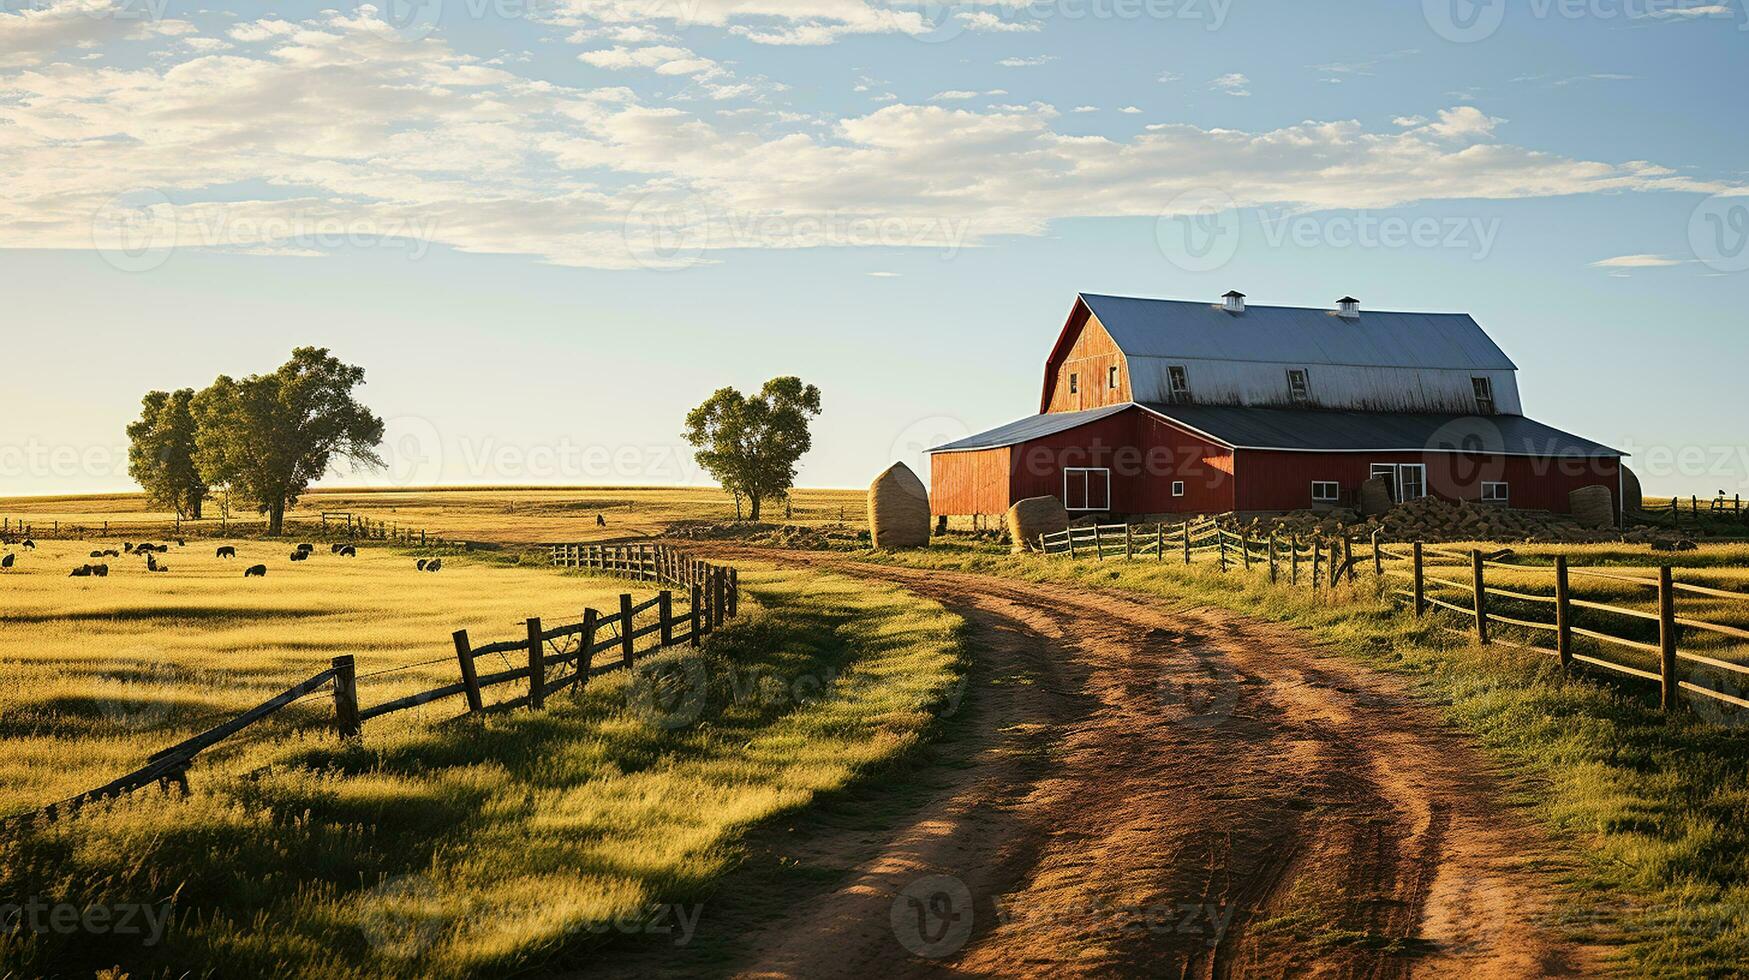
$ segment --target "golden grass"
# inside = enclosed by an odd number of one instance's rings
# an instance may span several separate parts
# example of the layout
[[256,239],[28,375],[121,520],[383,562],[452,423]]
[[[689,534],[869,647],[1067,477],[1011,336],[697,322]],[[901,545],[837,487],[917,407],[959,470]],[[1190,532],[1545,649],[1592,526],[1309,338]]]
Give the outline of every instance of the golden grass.
[[[736,863],[742,833],[905,754],[925,736],[962,665],[959,619],[901,590],[836,576],[743,569],[743,614],[697,651],[682,649],[651,657],[636,673],[598,676],[580,696],[557,695],[546,710],[451,721],[460,699],[367,722],[362,743],[340,745],[327,729],[331,709],[324,692],[196,763],[187,800],[146,790],[34,831],[0,835],[0,894],[88,909],[142,905],[175,911],[161,944],[108,930],[0,933],[0,973],[87,973],[117,965],[141,977],[199,967],[220,976],[493,976],[542,964],[582,961],[601,942],[677,942],[677,915],[697,917],[715,879]],[[485,639],[515,638],[531,613],[556,621],[644,585],[454,556],[437,576],[416,573],[408,554],[369,548],[350,561],[320,552],[306,564],[287,563],[282,546],[243,542],[235,562],[214,559],[210,545],[170,551],[171,572],[151,576],[127,557],[106,580],[63,577],[89,546],[46,542],[0,583],[7,595],[0,653],[7,665],[0,700],[1,799],[8,811],[33,807],[129,770],[153,751],[321,669],[336,652],[356,654],[361,672],[433,658],[437,665],[359,682],[365,705],[454,680],[449,631],[463,625]],[[258,559],[273,566],[266,580],[242,580],[241,568]]]
[[[512,544],[607,540],[659,535],[675,522],[686,520],[726,521],[735,517],[733,499],[717,488],[654,487],[520,488],[421,488],[386,490],[335,489],[311,491],[287,517],[303,527],[318,521],[322,512],[349,512],[360,517],[456,539]],[[101,533],[106,521],[113,536],[142,527],[160,528],[171,523],[175,515],[150,508],[138,494],[109,495],[0,498],[0,515],[44,530],[56,522]],[[768,502],[763,521],[811,525],[863,519],[866,509],[864,490],[798,489],[793,495],[791,516],[786,518],[782,501]],[[211,505],[205,521],[183,523],[188,533],[218,534],[217,505]],[[233,514],[232,527],[236,533],[258,533],[262,526],[257,514]],[[607,519],[607,527],[596,526],[597,514]]]

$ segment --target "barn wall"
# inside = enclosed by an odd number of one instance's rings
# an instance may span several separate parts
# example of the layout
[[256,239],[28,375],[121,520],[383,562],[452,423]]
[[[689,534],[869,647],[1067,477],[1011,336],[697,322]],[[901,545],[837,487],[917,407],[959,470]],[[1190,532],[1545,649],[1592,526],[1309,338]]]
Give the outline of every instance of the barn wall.
[[[1216,513],[1232,510],[1234,503],[1234,450],[1220,446],[1149,413],[1138,412],[1137,429],[1138,444],[1149,464],[1144,472],[1130,479],[1129,514]],[[1171,484],[1176,481],[1185,482],[1185,496],[1171,497]]]
[[1615,496],[1620,465],[1617,459],[1558,459],[1470,454],[1406,452],[1370,453],[1302,453],[1243,450],[1237,451],[1237,509],[1245,511],[1302,509],[1311,506],[1311,483],[1316,480],[1339,481],[1346,501],[1370,475],[1371,463],[1424,463],[1427,467],[1429,493],[1449,499],[1480,500],[1480,483],[1502,481],[1509,483],[1510,507],[1568,512],[1568,493],[1581,487],[1602,484]]
[[[1171,403],[1168,366],[1183,365],[1190,390],[1189,404],[1289,408],[1302,407],[1378,411],[1431,412],[1471,414],[1477,411],[1471,377],[1490,377],[1498,414],[1522,414],[1515,371],[1449,370],[1418,368],[1146,357],[1129,357],[1126,370],[1137,401]],[[1290,402],[1286,371],[1291,367],[1307,370],[1309,401],[1301,406]]]
[[931,456],[930,506],[932,514],[955,516],[1004,513],[1013,502],[1009,498],[1010,447],[999,447],[990,449],[959,452],[936,453]]
[[1140,455],[1136,445],[1136,421],[1140,410],[1123,412],[1013,447],[1011,487],[1014,500],[1035,496],[1052,496],[1062,500],[1064,468],[1099,467],[1112,469],[1112,509],[1120,512],[1127,509],[1131,485],[1123,474],[1137,468],[1133,458]]
[[[1077,411],[1131,402],[1131,386],[1124,357],[1105,328],[1089,313],[1080,324],[1073,341],[1061,359],[1047,364],[1046,377],[1050,390],[1044,409],[1046,413]],[[1118,367],[1119,387],[1112,390],[1108,385],[1109,368]],[[1079,377],[1078,391],[1072,394],[1069,389],[1071,373]]]

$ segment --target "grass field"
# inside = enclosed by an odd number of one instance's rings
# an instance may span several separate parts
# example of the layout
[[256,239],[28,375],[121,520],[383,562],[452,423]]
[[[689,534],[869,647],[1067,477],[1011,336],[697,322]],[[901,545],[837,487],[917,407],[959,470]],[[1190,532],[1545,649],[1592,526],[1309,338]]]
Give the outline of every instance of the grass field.
[[[1615,947],[1621,966],[1636,976],[1734,977],[1749,960],[1749,715],[1685,712],[1667,718],[1657,710],[1656,684],[1618,684],[1594,671],[1565,676],[1549,658],[1497,645],[1483,649],[1438,627],[1466,625],[1458,619],[1415,620],[1401,613],[1367,576],[1334,592],[1269,584],[1266,572],[1220,574],[1212,565],[1046,559],[1010,555],[990,543],[949,540],[924,551],[869,554],[870,560],[1126,590],[1151,596],[1167,607],[1216,606],[1298,626],[1345,654],[1411,677],[1416,691],[1474,737],[1501,763],[1516,801],[1546,825],[1579,867],[1561,899],[1562,917],[1552,925],[1576,936]],[[1601,545],[1590,561],[1645,562],[1645,551]],[[1704,549],[1673,556],[1700,569],[1733,554]]]
[[[961,668],[960,620],[906,593],[838,577],[743,570],[744,613],[697,652],[682,650],[650,658],[660,674],[603,674],[578,698],[560,695],[545,710],[450,722],[460,699],[368,722],[362,743],[342,746],[327,730],[332,709],[323,691],[197,762],[188,800],[146,790],[35,831],[0,835],[0,894],[62,908],[168,916],[160,933],[54,928],[0,933],[0,974],[87,973],[119,965],[136,976],[173,975],[196,963],[221,975],[492,975],[537,964],[580,963],[603,942],[676,942],[683,922],[711,912],[711,882],[735,864],[744,831],[898,760],[927,735]],[[146,755],[320,670],[338,652],[357,655],[365,706],[455,679],[449,632],[461,626],[491,640],[518,636],[527,615],[567,619],[641,585],[501,561],[447,555],[441,574],[415,573],[412,555],[383,548],[289,564],[281,546],[242,542],[235,562],[214,559],[211,546],[171,550],[168,573],[149,574],[125,557],[107,579],[67,579],[90,545],[46,541],[0,580],[6,598],[1,626],[0,809],[16,813],[88,788],[142,763]],[[682,717],[651,711],[650,688],[681,684]],[[273,564],[267,579],[242,580],[241,568],[256,559]],[[373,678],[373,671],[427,660],[436,664]]]
[[[346,512],[378,522],[427,531],[447,538],[506,544],[588,541],[659,535],[674,523],[687,520],[726,521],[736,517],[732,497],[715,488],[588,487],[584,488],[481,488],[378,490],[316,490],[305,495],[287,517],[294,527],[317,523],[322,512]],[[0,498],[0,516],[44,529],[58,522],[99,534],[107,521],[112,536],[147,529],[162,535],[175,515],[150,508],[141,494],[119,494],[69,497]],[[866,518],[866,493],[860,490],[797,489],[792,496],[790,516],[786,517],[783,501],[767,502],[764,521],[808,526]],[[220,534],[217,505],[212,504],[202,522],[184,522],[185,533],[207,535]],[[263,526],[258,514],[232,514],[232,533],[258,533]],[[607,521],[606,527],[596,525],[597,514]]]

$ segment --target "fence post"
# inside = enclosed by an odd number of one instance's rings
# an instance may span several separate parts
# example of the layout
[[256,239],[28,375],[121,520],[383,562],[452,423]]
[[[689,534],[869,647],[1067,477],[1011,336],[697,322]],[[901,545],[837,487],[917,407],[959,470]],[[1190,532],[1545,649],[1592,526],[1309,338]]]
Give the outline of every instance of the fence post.
[[1269,578],[1272,585],[1278,581],[1278,554],[1276,537],[1273,532],[1268,539]]
[[662,590],[658,596],[658,604],[661,646],[666,647],[672,644],[673,638],[672,595],[671,590]]
[[1192,562],[1191,540],[1190,529],[1190,523],[1188,520],[1183,523],[1181,530],[1183,535],[1183,562],[1188,567]]
[[733,618],[737,615],[738,605],[738,569],[732,567],[727,570],[727,593],[725,611],[728,618]]
[[713,581],[711,609],[713,630],[723,624],[726,599],[726,577],[722,568],[716,568],[712,576]]
[[1163,562],[1163,557],[1165,541],[1164,522],[1162,521],[1156,525],[1156,562]]
[[1678,682],[1676,674],[1676,653],[1677,641],[1671,565],[1663,565],[1659,570],[1658,599],[1659,603],[1661,699],[1661,706],[1666,712],[1674,710],[1678,705]]
[[1310,546],[1312,562],[1311,567],[1311,588],[1315,593],[1318,589],[1321,576],[1320,568],[1322,556],[1322,545],[1314,539]]
[[694,580],[691,585],[689,614],[690,620],[690,645],[696,647],[700,645],[702,622],[701,610],[703,593],[701,586]]
[[1346,570],[1348,581],[1352,584],[1356,577],[1355,567],[1356,560],[1352,548],[1353,542],[1352,535],[1345,532],[1342,540],[1343,552],[1343,563],[1341,567]]
[[1486,598],[1484,574],[1484,561],[1482,552],[1478,549],[1471,549],[1472,587],[1475,615],[1475,626],[1479,645],[1488,645],[1490,641],[1486,609]]
[[1096,522],[1093,528],[1094,532],[1094,539],[1096,555],[1096,560],[1103,561],[1103,544],[1101,528]]
[[1425,615],[1426,609],[1423,548],[1423,542],[1417,540],[1413,545],[1413,606],[1414,614],[1418,619]]
[[1227,556],[1227,541],[1225,531],[1217,525],[1218,555],[1218,562],[1219,570],[1224,574],[1227,570],[1228,561]]
[[532,617],[526,620],[530,693],[529,704],[531,710],[539,710],[544,707],[545,687],[543,648],[541,637],[541,621],[539,617]]
[[1555,556],[1555,598],[1556,638],[1557,652],[1563,669],[1570,669],[1572,665],[1572,635],[1570,615],[1570,596],[1567,557],[1563,554]]
[[1077,557],[1075,541],[1073,536],[1075,528],[1071,525],[1065,532],[1068,544],[1068,554],[1071,559]]
[[1133,526],[1126,522],[1125,527],[1124,556],[1127,561],[1133,559]]
[[622,654],[625,666],[628,670],[634,666],[634,648],[632,598],[630,593],[621,593],[620,598],[621,638]]
[[336,730],[341,739],[359,738],[361,732],[357,691],[355,662],[353,655],[342,655],[332,658],[331,665],[334,671],[333,688]]
[[592,666],[593,648],[599,623],[599,614],[593,607],[585,609],[579,644],[576,687],[579,693],[588,682]]
[[466,698],[471,712],[479,712],[483,707],[475,663],[467,630],[463,629],[453,632],[453,639]]
[[1290,585],[1297,585],[1300,559],[1300,552],[1297,534],[1290,536]]
[[1383,527],[1374,530],[1371,536],[1372,553],[1375,570],[1375,577],[1382,578],[1384,573],[1382,555],[1380,551],[1379,537]]

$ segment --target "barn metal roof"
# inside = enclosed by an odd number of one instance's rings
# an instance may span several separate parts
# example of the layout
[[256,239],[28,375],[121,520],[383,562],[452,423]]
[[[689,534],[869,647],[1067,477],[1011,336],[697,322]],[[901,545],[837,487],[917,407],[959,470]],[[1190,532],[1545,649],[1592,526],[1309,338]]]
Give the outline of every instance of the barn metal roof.
[[1144,409],[1235,448],[1333,452],[1384,451],[1476,452],[1485,454],[1548,457],[1620,457],[1625,453],[1522,416],[1483,416],[1428,413],[1405,413],[1143,404]]
[[1247,305],[1244,313],[1226,313],[1219,305],[1192,301],[1145,299],[1083,293],[1080,297],[1127,356],[1439,369],[1516,370],[1516,366],[1468,314],[1364,312],[1357,318],[1342,318],[1325,309]]
[[1135,407],[1132,402],[1077,412],[1052,413],[1032,416],[928,450],[933,453],[996,448],[1018,444],[1058,433],[1123,412]]

